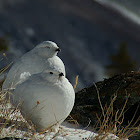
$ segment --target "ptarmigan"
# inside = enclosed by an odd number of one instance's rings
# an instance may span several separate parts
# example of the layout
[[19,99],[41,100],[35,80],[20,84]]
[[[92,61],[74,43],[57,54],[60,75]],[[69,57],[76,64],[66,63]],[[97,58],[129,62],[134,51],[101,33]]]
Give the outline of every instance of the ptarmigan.
[[15,88],[17,84],[18,84],[24,81],[28,77],[33,74],[39,73],[46,69],[55,69],[59,70],[64,73],[64,77],[65,75],[65,67],[61,59],[57,56],[56,56],[57,54],[60,50],[56,43],[55,43],[51,41],[44,41],[38,45],[33,49],[24,55],[12,66],[7,75],[7,77],[3,84],[2,89]]
[[36,74],[32,75],[25,81],[20,84],[18,84],[12,96],[13,96],[13,104],[18,105],[20,102],[22,105],[22,112],[24,112],[25,116],[31,120],[36,126],[38,131],[42,131],[43,130],[52,127],[53,131],[57,131],[57,126],[63,122],[70,113],[73,107],[75,98],[75,93],[73,87],[70,83],[67,78],[65,78],[61,72],[55,70],[44,70],[43,72]]

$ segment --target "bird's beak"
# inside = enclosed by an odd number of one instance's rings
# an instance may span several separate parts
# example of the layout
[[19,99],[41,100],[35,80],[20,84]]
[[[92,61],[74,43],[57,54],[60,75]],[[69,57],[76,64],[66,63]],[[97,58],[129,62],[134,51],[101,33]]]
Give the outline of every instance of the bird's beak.
[[56,51],[59,52],[62,50],[59,48],[57,48]]
[[59,75],[59,79],[60,78],[65,75],[62,73],[60,73]]

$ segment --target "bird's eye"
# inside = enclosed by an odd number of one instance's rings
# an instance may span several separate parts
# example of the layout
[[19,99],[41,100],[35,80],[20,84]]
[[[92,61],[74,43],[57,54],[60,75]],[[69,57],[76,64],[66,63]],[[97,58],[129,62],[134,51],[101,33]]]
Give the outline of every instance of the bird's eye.
[[50,49],[50,47],[48,46],[46,47]]
[[50,74],[53,74],[53,72],[50,72]]

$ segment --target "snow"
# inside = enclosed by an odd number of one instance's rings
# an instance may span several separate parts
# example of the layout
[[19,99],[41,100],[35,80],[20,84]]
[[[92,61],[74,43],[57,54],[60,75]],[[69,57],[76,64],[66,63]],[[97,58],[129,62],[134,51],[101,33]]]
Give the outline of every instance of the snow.
[[47,133],[45,134],[39,135],[39,133],[34,133],[36,134],[32,135],[31,132],[22,131],[20,130],[14,129],[11,127],[7,128],[3,128],[2,133],[1,131],[1,136],[0,138],[9,137],[22,138],[27,139],[31,138],[29,139],[33,139],[40,140],[38,139],[50,140],[54,139],[55,140],[76,140],[74,139],[79,140],[88,139],[96,136],[97,134],[90,131],[88,131],[80,129],[68,128],[64,126],[61,126],[61,130],[57,133],[52,132],[48,134]]
[[[45,140],[87,140],[85,139],[93,140],[97,140],[96,136],[98,136],[98,134],[94,132],[92,128],[87,128],[87,130],[86,130],[79,125],[80,126],[66,122],[66,121],[62,123],[63,124],[59,127],[59,131],[57,133],[53,132],[47,132],[43,134],[40,134],[37,132],[34,133],[32,126],[29,126],[25,128],[22,127],[21,122],[26,125],[27,121],[23,118],[19,110],[14,110],[13,106],[11,106],[12,105],[8,104],[7,105],[2,111],[2,108],[0,108],[0,118],[8,117],[8,115],[12,122],[17,121],[17,123],[13,123],[8,127],[6,128],[4,123],[3,127],[1,124],[0,131],[0,139],[7,137],[20,138],[24,139]],[[104,138],[104,140],[119,140],[119,138],[113,134],[107,133],[109,134],[105,134],[98,137],[99,138],[101,139]],[[6,108],[7,106],[7,110]],[[7,117],[6,115],[7,113]]]
[[109,133],[104,135],[102,135],[97,138],[95,137],[99,135],[98,134],[91,131],[80,129],[70,128],[66,126],[60,126],[60,129],[58,133],[54,133],[54,132],[42,134],[37,133],[31,134],[33,133],[29,132],[18,130],[14,128],[15,129],[11,128],[13,127],[5,128],[2,129],[0,138],[9,137],[19,138],[26,139],[32,139],[41,140],[39,139],[48,140],[87,140],[85,139],[92,140],[102,139],[105,140],[119,140],[119,138],[113,134]]

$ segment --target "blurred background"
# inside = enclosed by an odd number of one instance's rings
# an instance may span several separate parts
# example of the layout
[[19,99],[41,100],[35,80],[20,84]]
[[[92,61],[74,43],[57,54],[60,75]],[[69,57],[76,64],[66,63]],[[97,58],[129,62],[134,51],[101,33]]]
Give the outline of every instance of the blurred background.
[[18,59],[25,53],[29,51],[39,43],[45,40],[55,41],[62,51],[58,54],[65,64],[66,68],[67,76],[74,86],[75,77],[79,74],[79,79],[77,87],[77,90],[91,85],[95,82],[100,81],[115,74],[137,70],[138,72],[140,65],[140,0],[0,0],[0,68],[2,68],[9,64],[9,63]]

